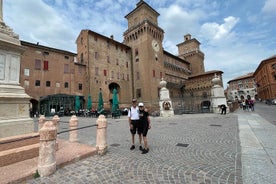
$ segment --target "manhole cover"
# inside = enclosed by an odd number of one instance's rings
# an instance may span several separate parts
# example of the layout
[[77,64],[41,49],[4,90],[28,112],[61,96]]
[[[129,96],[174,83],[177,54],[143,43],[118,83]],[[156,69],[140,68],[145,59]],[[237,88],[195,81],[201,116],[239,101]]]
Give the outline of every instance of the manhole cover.
[[121,145],[119,144],[114,143],[114,144],[109,145],[115,147],[117,147]]
[[177,143],[176,146],[182,147],[186,147],[190,144],[178,143]]
[[222,125],[213,124],[209,125],[212,126],[221,127]]
[[177,123],[169,123],[169,125],[177,125]]

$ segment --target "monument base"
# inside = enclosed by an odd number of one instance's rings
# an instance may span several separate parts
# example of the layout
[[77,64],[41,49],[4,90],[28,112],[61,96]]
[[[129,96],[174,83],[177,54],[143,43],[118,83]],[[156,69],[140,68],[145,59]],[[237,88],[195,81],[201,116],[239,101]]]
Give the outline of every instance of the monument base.
[[172,110],[161,110],[160,112],[160,116],[163,117],[170,117],[174,116],[174,111]]
[[224,97],[219,98],[217,97],[213,97],[212,100],[212,109],[213,113],[221,113],[220,105],[224,104],[225,105],[227,106],[226,111],[226,113],[229,113],[229,109],[227,105],[226,98]]
[[30,118],[30,112],[29,114],[30,104],[30,97],[24,92],[24,88],[20,86],[16,85],[0,85],[0,138],[8,137],[17,135],[30,133],[34,132],[34,124],[33,119]]

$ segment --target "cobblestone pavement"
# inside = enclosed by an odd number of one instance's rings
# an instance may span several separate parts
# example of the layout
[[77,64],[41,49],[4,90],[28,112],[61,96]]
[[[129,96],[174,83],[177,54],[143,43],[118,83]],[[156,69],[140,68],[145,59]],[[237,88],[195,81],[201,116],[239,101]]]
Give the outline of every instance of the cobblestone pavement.
[[[186,184],[204,184],[213,183],[242,184],[242,178],[241,151],[239,136],[238,116],[234,114],[221,115],[217,114],[191,114],[187,115],[177,115],[171,118],[151,117],[152,123],[152,128],[148,133],[148,138],[150,149],[149,153],[142,155],[138,148],[138,137],[136,137],[136,149],[132,151],[129,149],[131,145],[131,138],[127,118],[124,116],[119,119],[114,119],[108,118],[108,136],[107,140],[108,146],[108,152],[103,156],[93,156],[68,165],[59,169],[52,175],[48,177],[39,178],[27,181],[27,183],[87,183],[95,183],[99,184],[112,183],[132,184],[139,183],[153,183],[168,184],[173,183]],[[96,127],[92,125],[96,123],[96,118],[79,118],[79,127],[90,126],[90,127],[79,130],[79,138],[80,142],[94,146],[96,145]],[[62,116],[59,131],[66,130],[68,118]],[[59,138],[69,139],[65,132],[64,134],[59,134]]]
[[242,151],[242,176],[244,184],[276,184],[276,126],[275,120],[276,106],[270,106],[263,103],[256,104],[255,112],[238,111],[239,128],[240,132],[240,136]]

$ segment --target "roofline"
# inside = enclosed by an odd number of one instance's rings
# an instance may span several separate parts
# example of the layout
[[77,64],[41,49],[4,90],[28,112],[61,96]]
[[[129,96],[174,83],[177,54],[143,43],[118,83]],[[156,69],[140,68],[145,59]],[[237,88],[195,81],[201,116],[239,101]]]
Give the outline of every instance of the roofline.
[[205,72],[195,75],[189,76],[189,80],[191,78],[199,77],[201,76],[208,75],[218,73],[218,74],[222,74],[225,72],[218,70],[213,70]]
[[231,82],[244,79],[250,78],[254,78],[253,73],[254,75],[254,72],[250,72],[250,73],[240,76],[228,81],[227,84],[229,84]]
[[76,56],[78,54],[69,51],[58,49],[50,47],[49,47],[42,45],[38,44],[40,43],[36,43],[36,44],[25,41],[20,40],[21,44],[21,45],[26,46],[30,46],[36,48],[42,49],[50,51],[62,53],[70,55],[72,55]]
[[261,61],[261,62],[256,69],[253,75],[254,77],[256,74],[256,73],[261,67],[263,65],[267,62],[271,61],[272,60],[276,60],[276,55],[274,55],[270,57]]
[[157,14],[157,16],[161,15],[148,4],[142,0],[141,0],[136,4],[136,8],[126,15],[125,18],[127,18],[129,16],[138,9],[142,6],[145,5],[155,13]]
[[89,29],[85,30],[81,30],[81,33],[83,31],[87,31],[89,35],[90,34],[94,34],[100,37],[108,40],[115,43],[116,44],[122,45],[123,46],[127,48],[127,49],[131,49],[132,48],[126,45],[111,38],[100,34],[91,30],[87,30]]
[[168,56],[175,58],[173,59],[177,59],[177,60],[187,64],[190,65],[190,62],[187,61],[179,57],[172,54],[167,51],[163,50],[163,53],[166,55],[170,55]]

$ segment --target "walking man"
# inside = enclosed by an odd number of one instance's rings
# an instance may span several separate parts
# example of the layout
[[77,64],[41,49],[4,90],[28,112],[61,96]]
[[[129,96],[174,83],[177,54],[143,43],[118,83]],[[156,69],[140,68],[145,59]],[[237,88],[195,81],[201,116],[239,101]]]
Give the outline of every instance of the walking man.
[[137,105],[137,100],[135,99],[132,100],[132,105],[128,112],[128,115],[130,130],[132,138],[132,147],[131,145],[130,150],[134,150],[135,148],[135,136],[136,132],[138,133],[139,137],[139,141],[140,145],[139,149],[142,150],[142,145],[141,147],[142,139],[142,127],[140,123],[139,122],[139,109]]
[[142,150],[142,154],[144,154],[148,153],[149,149],[148,146],[147,135],[148,129],[150,129],[151,128],[150,123],[149,115],[148,111],[144,108],[144,104],[142,103],[140,103],[138,104],[139,108],[139,118],[140,122],[142,125],[142,132],[143,136],[144,148]]

